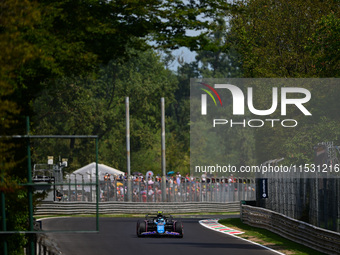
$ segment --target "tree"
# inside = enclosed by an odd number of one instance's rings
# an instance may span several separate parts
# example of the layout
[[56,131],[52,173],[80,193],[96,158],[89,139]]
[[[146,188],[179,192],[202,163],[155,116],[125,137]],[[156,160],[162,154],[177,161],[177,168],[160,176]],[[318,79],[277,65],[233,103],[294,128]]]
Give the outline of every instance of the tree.
[[[0,7],[1,11],[0,18],[0,45],[1,49],[0,58],[0,135],[2,136],[17,132],[15,128],[17,117],[21,110],[20,104],[15,100],[13,100],[13,94],[18,87],[14,80],[18,78],[17,71],[23,64],[39,55],[38,49],[20,33],[24,30],[30,29],[36,25],[40,20],[40,14],[36,10],[36,4],[28,1],[15,1],[9,0],[0,2]],[[10,139],[4,139],[3,136],[0,140],[0,185],[1,199],[5,198],[5,202],[6,206],[5,210],[6,214],[6,225],[8,230],[25,230],[27,223],[27,203],[26,190],[17,184],[25,181],[26,173],[18,171],[18,158],[15,154],[19,147],[18,141],[14,141]],[[24,246],[26,241],[23,235],[1,235],[0,240],[0,247],[1,253],[4,249],[2,241],[6,240],[8,248],[12,254],[19,254],[23,251],[19,248]],[[0,216],[2,222],[4,215]]]
[[263,1],[265,0],[252,0],[250,1],[237,1],[232,13],[231,24],[231,37],[238,53],[241,55],[240,60],[244,73],[245,77],[317,77],[319,73],[315,73],[315,58],[306,47],[310,36],[316,32],[317,25],[324,16],[332,12],[339,13],[339,6],[332,0],[322,2],[297,0],[288,2],[279,0]]
[[241,71],[236,60],[237,60],[237,54],[234,49],[233,45],[228,42],[229,36],[229,29],[227,25],[226,17],[222,17],[217,19],[218,25],[215,30],[207,35],[209,42],[210,47],[204,50],[197,51],[196,61],[199,63],[197,67],[201,77],[206,78],[232,78],[241,76]]
[[331,13],[322,17],[321,17],[320,21],[316,24],[316,28],[314,33],[308,39],[308,44],[306,45],[306,49],[311,51],[312,56],[316,59],[314,68],[316,69],[313,71],[321,77],[340,77],[340,65],[339,54],[340,44],[338,39],[340,35],[340,19],[333,13]]
[[[132,168],[138,168],[154,162],[155,158],[151,161],[145,161],[143,152],[156,157],[158,152],[154,152],[160,143],[160,136],[157,130],[160,130],[160,98],[165,97],[167,106],[171,105],[174,100],[173,94],[177,86],[175,77],[170,71],[165,69],[158,55],[151,50],[144,52],[130,52],[134,55],[124,64],[114,60],[100,70],[97,79],[77,77],[59,80],[53,86],[49,85],[50,89],[44,91],[34,103],[34,108],[36,113],[35,124],[35,129],[44,134],[97,134],[100,138],[99,154],[101,162],[125,170],[126,166],[125,153],[125,108],[124,101],[126,96],[130,96],[131,134],[131,154],[137,153],[139,158],[132,161]],[[77,141],[72,149],[69,143],[64,148],[63,155],[69,156],[70,164],[73,170],[87,163],[89,152],[89,147]],[[45,158],[47,152],[55,153],[61,145],[49,146],[43,145],[36,153],[36,163]],[[137,169],[143,172],[144,169]]]
[[[335,39],[338,33],[338,21],[339,5],[332,1],[326,1],[322,2],[297,0],[288,2],[279,0],[268,1],[256,0],[237,1],[231,13],[232,17],[230,23],[230,38],[238,54],[241,67],[245,77],[254,78],[298,78],[321,77],[338,77],[338,40]],[[330,132],[335,129],[335,123],[339,121],[339,116],[335,113],[339,106],[333,95],[338,93],[336,86],[326,85],[312,86],[307,86],[313,96],[312,102],[308,105],[314,116],[310,118],[300,118],[298,112],[291,111],[289,116],[294,116],[299,122],[299,126],[289,131],[280,127],[275,128],[265,127],[256,132],[256,145],[257,157],[260,163],[269,159],[285,157],[291,163],[305,163],[313,161],[312,146],[326,140],[338,140],[337,132]],[[267,109],[271,99],[270,91],[264,85],[256,91],[256,102],[259,109]],[[322,124],[329,132],[321,132]],[[277,80],[277,87],[283,86],[282,82]],[[272,118],[282,117],[274,114]]]
[[[14,123],[22,123],[22,115],[33,115],[32,108],[32,103],[40,91],[52,84],[56,84],[60,78],[81,76],[86,77],[90,74],[96,77],[100,64],[105,65],[111,60],[116,61],[117,65],[123,63],[133,56],[129,49],[144,50],[150,47],[172,49],[181,46],[186,46],[192,49],[203,49],[210,45],[203,34],[193,37],[186,35],[186,29],[200,30],[204,28],[208,30],[214,28],[214,21],[201,21],[198,17],[211,17],[220,10],[229,7],[224,1],[191,1],[183,3],[179,1],[161,1],[157,0],[149,1],[147,5],[139,1],[133,0],[100,1],[96,0],[74,1],[53,1],[41,0],[36,2],[24,1],[18,5],[15,1],[7,0],[3,2],[4,18],[12,21],[3,25],[2,35],[4,43],[12,42],[11,48],[16,50],[8,52],[1,52],[1,59],[16,59],[10,70],[11,74],[0,78],[11,86],[6,86],[6,96],[3,100],[7,110],[13,111],[12,116]],[[22,125],[16,125],[12,124],[8,130],[13,134],[21,134],[25,132]],[[13,22],[20,14],[20,9],[24,9],[24,16],[27,21],[17,23]],[[9,120],[10,115],[4,109],[2,114],[7,114],[5,119]],[[11,13],[11,7],[19,9]],[[149,46],[148,41],[153,41],[153,46]],[[20,111],[15,112],[15,103]]]
[[[192,1],[185,3],[178,1],[162,1],[156,0],[148,1],[147,5],[139,1],[116,0],[112,1],[87,0],[83,1],[78,0],[74,1],[52,1],[42,0],[35,2],[26,0],[18,4],[11,0],[6,0],[3,4],[3,18],[2,46],[8,50],[1,53],[5,71],[9,62],[11,66],[11,75],[2,78],[9,79],[13,85],[10,101],[18,103],[23,115],[31,115],[30,103],[43,88],[42,81],[55,79],[61,77],[84,75],[98,70],[99,63],[105,65],[112,59],[126,60],[130,55],[128,49],[144,50],[151,47],[160,48],[176,48],[180,46],[185,46],[195,49],[203,48],[207,46],[204,34],[193,37],[186,35],[186,29],[210,29],[214,28],[214,22],[201,22],[197,16],[211,16],[221,8],[226,8],[227,4],[217,1],[213,3],[202,1],[198,2]],[[25,22],[21,22],[19,10],[23,9]],[[18,10],[12,12],[12,6]],[[10,58],[16,61],[6,61]]]
[[17,70],[25,63],[35,58],[39,54],[37,48],[28,40],[23,35],[20,31],[32,29],[36,24],[40,22],[40,13],[35,9],[36,5],[26,0],[21,2],[9,0],[0,2],[0,7],[2,11],[0,18],[0,44],[2,50],[0,56],[0,119],[1,123],[0,128],[1,134],[6,134],[16,121],[16,116],[20,110],[20,105],[11,97],[18,87],[15,81],[18,77]]

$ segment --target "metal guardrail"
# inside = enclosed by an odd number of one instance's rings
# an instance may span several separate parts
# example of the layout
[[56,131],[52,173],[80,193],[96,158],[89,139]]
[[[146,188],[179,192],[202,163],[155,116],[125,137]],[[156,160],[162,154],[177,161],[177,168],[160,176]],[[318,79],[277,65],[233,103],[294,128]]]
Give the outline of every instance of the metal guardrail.
[[36,240],[36,254],[39,255],[58,255],[62,253],[56,245],[55,242],[45,235],[43,234],[38,234]]
[[335,232],[320,228],[298,220],[290,218],[282,214],[262,208],[245,205],[241,205],[241,218],[244,223],[256,227],[263,228],[278,234],[286,238],[314,249],[327,254],[340,254],[340,233]]
[[[164,203],[146,202],[99,202],[99,214],[146,214],[161,210],[167,213],[192,213],[196,212],[198,213],[221,212],[240,212],[240,203],[238,202],[219,203],[213,202],[185,202],[187,203],[179,202]],[[68,215],[91,214],[96,214],[96,203],[86,202],[70,202],[66,203],[54,202],[43,202],[36,206],[35,216],[44,215]]]
[[[41,231],[42,224],[41,221],[35,221],[34,224],[34,229],[35,231],[39,231],[42,233],[37,233],[32,235],[32,239],[34,248],[34,255],[58,255],[62,254],[61,250],[59,248],[56,243],[52,238]],[[26,255],[30,255],[32,254],[28,243],[23,249],[23,254]]]

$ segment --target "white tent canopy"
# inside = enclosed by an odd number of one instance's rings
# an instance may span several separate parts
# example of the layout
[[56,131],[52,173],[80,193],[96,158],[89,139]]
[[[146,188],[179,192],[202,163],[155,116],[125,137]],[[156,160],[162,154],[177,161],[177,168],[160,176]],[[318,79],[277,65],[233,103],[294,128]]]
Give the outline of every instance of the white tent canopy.
[[[83,177],[85,182],[90,181],[90,180],[95,181],[96,169],[96,164],[97,163],[93,162],[75,171],[68,176],[70,177],[72,181],[75,177],[78,181],[81,181]],[[103,164],[98,164],[98,174],[99,180],[103,180],[105,174],[107,173],[111,175],[115,175],[117,176],[122,175],[126,174],[125,173],[121,171]]]

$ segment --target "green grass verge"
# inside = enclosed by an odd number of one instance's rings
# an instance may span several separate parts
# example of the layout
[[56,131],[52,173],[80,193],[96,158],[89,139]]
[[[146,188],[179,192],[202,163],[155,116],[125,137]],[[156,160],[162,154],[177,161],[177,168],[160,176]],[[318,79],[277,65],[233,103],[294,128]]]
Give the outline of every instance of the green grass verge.
[[300,244],[294,242],[280,236],[270,231],[260,228],[253,227],[245,224],[241,222],[241,219],[237,218],[232,218],[226,219],[219,220],[219,223],[229,227],[238,229],[245,233],[237,236],[242,238],[247,239],[266,246],[275,250],[277,250],[285,254],[298,255],[319,255],[324,253],[319,252]]

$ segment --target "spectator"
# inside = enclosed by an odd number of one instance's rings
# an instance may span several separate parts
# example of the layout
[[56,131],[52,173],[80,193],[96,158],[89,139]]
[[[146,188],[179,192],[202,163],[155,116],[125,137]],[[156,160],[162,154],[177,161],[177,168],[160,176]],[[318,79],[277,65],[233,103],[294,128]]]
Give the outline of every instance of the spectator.
[[58,189],[56,192],[56,198],[59,200],[57,201],[61,201],[63,196],[63,195]]
[[177,172],[176,179],[177,185],[179,186],[181,182],[181,176],[179,172]]

